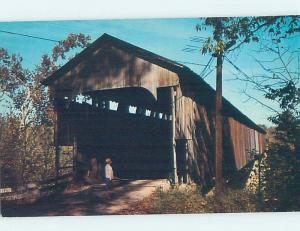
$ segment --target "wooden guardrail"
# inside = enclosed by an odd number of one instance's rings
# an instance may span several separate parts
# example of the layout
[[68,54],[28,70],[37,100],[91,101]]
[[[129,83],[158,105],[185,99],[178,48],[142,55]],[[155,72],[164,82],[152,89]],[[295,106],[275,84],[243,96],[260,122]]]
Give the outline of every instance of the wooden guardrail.
[[15,188],[2,188],[0,189],[0,193],[1,201],[12,201],[29,202],[29,203],[34,201],[41,197],[49,195],[64,188],[64,187],[68,183],[73,179],[73,175],[71,174],[68,174],[61,176],[54,178],[53,178],[38,182],[32,182],[14,189]]

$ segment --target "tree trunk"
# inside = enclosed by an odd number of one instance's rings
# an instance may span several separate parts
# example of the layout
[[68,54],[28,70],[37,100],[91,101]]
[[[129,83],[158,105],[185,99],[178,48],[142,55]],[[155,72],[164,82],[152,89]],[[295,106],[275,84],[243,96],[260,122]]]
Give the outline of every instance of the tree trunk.
[[223,158],[222,135],[222,113],[221,115],[222,107],[222,70],[223,54],[221,53],[217,54],[217,58],[216,77],[216,90],[215,121],[216,125],[215,126],[215,160],[216,188],[216,194],[221,194],[223,190],[223,186],[222,167]]

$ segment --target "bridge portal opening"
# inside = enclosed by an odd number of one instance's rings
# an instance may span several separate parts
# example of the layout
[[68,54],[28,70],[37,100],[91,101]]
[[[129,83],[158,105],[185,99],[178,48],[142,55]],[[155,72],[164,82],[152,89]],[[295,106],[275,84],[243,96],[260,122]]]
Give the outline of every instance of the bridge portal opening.
[[147,90],[143,88],[125,88],[105,90],[89,92],[83,95],[78,96],[72,100],[66,99],[59,101],[59,121],[58,138],[61,146],[73,146],[73,170],[85,175],[89,171],[95,176],[102,176],[106,157],[112,158],[115,175],[121,178],[132,179],[144,179],[167,178],[172,170],[171,156],[172,148],[171,140],[172,132],[172,121],[170,87],[157,88],[157,99]]

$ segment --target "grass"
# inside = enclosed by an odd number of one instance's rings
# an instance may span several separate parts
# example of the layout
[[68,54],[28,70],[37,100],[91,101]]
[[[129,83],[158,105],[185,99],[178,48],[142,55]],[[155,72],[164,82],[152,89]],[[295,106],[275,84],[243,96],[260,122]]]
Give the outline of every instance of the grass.
[[182,189],[174,188],[167,191],[163,191],[158,189],[150,196],[139,202],[128,210],[124,210],[121,214],[179,214],[202,213],[227,213],[250,212],[255,212],[260,211],[258,200],[255,194],[245,189],[228,189],[221,197],[217,197],[212,193],[205,196],[200,193],[197,189]]

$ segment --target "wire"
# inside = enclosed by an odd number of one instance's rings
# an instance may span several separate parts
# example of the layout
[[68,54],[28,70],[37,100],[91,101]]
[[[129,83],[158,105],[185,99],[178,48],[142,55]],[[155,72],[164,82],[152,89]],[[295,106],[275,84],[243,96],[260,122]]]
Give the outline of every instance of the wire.
[[229,60],[227,56],[224,56],[224,57],[226,60],[227,61],[238,71],[243,74],[246,78],[251,78],[249,76],[238,67],[230,60]]
[[184,64],[196,65],[200,66],[204,66],[204,67],[207,65],[199,63],[189,62],[184,61],[174,60],[176,62]]
[[[208,62],[205,66],[201,73],[200,74],[201,77],[204,78],[208,75],[205,75],[205,73],[208,67],[209,69],[211,64],[211,63],[213,59],[213,57],[211,57]],[[210,71],[209,75],[211,73]]]
[[41,37],[35,36],[26,34],[18,33],[4,30],[0,30],[0,32],[8,34],[21,36],[31,38],[38,39],[46,41],[54,42],[56,43],[60,41],[52,39]]
[[[1,33],[5,33],[8,34],[21,36],[31,38],[38,39],[46,41],[54,42],[56,43],[60,41],[52,39],[36,36],[20,33],[13,32],[4,30],[0,30]],[[195,65],[204,66],[204,68],[200,75],[200,76],[204,76],[205,73],[208,67],[210,67],[211,63],[213,57],[211,57],[209,61],[206,65],[198,63],[186,62],[178,61],[176,62],[182,63]],[[175,102],[180,100],[183,96],[182,96],[177,99],[175,99]],[[194,47],[196,46],[186,45],[189,47]],[[192,48],[186,48],[188,49],[195,50]],[[209,74],[212,72],[210,71],[208,74]],[[207,76],[206,74],[205,78]],[[172,102],[171,105],[173,104]]]

